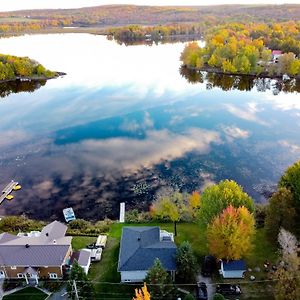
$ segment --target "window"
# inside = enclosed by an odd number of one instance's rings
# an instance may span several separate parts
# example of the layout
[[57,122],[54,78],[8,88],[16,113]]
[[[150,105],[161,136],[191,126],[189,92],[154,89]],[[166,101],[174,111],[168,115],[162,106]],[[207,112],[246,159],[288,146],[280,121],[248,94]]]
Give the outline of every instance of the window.
[[24,278],[24,274],[22,273],[18,273],[17,276],[17,278]]
[[16,269],[16,266],[11,266],[11,269],[14,270]]
[[55,273],[49,273],[49,278],[52,279],[57,279],[57,274]]

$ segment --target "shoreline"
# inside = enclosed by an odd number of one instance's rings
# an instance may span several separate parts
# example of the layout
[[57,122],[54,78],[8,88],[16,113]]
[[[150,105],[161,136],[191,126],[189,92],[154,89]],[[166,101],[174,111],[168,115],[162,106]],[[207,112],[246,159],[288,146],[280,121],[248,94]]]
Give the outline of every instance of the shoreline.
[[[246,74],[244,73],[230,73],[224,72],[220,69],[218,68],[210,67],[206,66],[201,68],[191,67],[186,66],[188,65],[182,65],[182,67],[188,69],[186,70],[204,72],[218,74],[222,75],[235,76],[246,76],[254,78],[264,78],[275,79],[279,79],[283,80],[282,78],[284,74],[277,74],[271,75],[265,72],[259,74],[251,73]],[[298,80],[300,79],[300,75],[295,76],[289,75],[287,75],[291,78],[288,80],[294,79]]]
[[45,81],[57,78],[63,76],[67,75],[66,73],[62,72],[54,72],[56,73],[55,76],[48,78],[50,77],[42,76],[26,77],[22,77],[18,76],[13,79],[1,80],[0,79],[0,84],[3,83],[12,82],[21,81],[19,82],[28,81]]

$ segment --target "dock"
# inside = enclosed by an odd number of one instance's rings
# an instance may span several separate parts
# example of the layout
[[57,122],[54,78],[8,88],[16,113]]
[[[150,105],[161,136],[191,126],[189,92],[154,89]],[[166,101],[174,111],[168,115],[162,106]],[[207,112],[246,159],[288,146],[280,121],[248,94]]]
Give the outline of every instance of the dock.
[[18,184],[19,183],[12,180],[2,191],[2,195],[0,197],[0,204],[5,200],[7,196],[11,194],[11,193]]

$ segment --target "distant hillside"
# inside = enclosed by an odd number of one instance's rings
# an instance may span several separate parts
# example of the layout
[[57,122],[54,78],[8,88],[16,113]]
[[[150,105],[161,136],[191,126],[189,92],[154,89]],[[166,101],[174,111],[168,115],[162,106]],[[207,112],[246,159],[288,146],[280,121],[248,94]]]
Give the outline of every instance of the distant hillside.
[[232,5],[210,6],[184,7],[163,7],[145,6],[123,5],[112,5],[108,6],[103,6],[75,9],[39,10],[34,10],[0,13],[0,32],[3,31],[3,25],[9,26],[12,24],[21,24],[25,27],[31,25],[36,27],[41,26],[45,27],[66,26],[94,26],[98,27],[121,26],[131,24],[149,25],[175,23],[200,22],[206,21],[210,22],[235,21],[261,21],[265,22],[274,21],[279,21],[300,20],[300,5]]

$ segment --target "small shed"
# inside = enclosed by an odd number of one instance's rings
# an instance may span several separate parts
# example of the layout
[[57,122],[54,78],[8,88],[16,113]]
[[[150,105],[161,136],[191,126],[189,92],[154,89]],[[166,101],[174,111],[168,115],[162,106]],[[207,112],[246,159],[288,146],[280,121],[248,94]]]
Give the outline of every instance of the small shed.
[[78,264],[82,267],[85,273],[88,274],[89,268],[90,268],[91,260],[91,250],[85,249],[83,249],[79,251],[73,253],[71,259],[71,265],[73,264],[74,260],[77,260]]
[[247,270],[245,261],[243,260],[233,260],[229,261],[222,261],[221,264],[220,274],[224,277],[222,278],[244,278],[244,272]]

